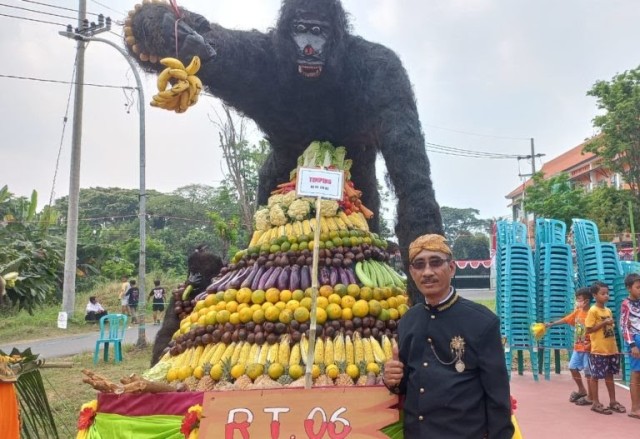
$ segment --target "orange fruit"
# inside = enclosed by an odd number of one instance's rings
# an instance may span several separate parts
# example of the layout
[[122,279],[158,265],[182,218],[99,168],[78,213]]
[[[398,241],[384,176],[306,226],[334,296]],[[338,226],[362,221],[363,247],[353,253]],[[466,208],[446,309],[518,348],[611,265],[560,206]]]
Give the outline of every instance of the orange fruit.
[[235,301],[231,301],[226,303],[226,310],[232,313],[236,312],[238,307],[238,303]]
[[378,317],[379,320],[384,321],[388,321],[390,318],[390,313],[388,309],[384,309],[384,308],[380,310],[380,312],[377,317]]
[[367,300],[371,300],[373,297],[373,292],[371,288],[367,287],[363,287],[360,289],[360,293],[359,295],[360,299]]
[[312,295],[312,288],[310,287],[306,289],[305,289],[304,293],[304,297],[311,297]]
[[235,300],[236,294],[237,294],[237,290],[233,289],[229,289],[224,292],[224,300],[227,302]]
[[258,304],[254,304],[250,306],[250,309],[253,311],[261,310],[262,309],[261,305]]
[[283,290],[280,292],[279,299],[279,300],[285,302],[285,303],[292,299],[292,292],[288,290]]
[[352,320],[353,318],[353,312],[351,308],[343,308],[342,311],[342,317],[341,315],[342,320]]
[[373,316],[378,316],[382,309],[381,303],[376,300],[371,300],[368,302],[369,308],[369,314]]
[[313,364],[312,369],[312,378],[315,379],[319,377],[320,375],[320,369],[318,365],[317,364]]
[[280,310],[279,319],[280,322],[285,324],[289,324],[293,318],[293,311],[289,309],[285,309],[281,311]]
[[365,300],[359,300],[353,305],[352,309],[353,315],[356,317],[366,317],[369,313],[369,303]]
[[340,304],[343,309],[346,308],[352,308],[356,301],[357,300],[353,297],[349,295],[342,297],[341,302]]
[[212,366],[210,372],[210,376],[213,380],[218,381],[222,378],[223,372],[221,363],[217,363],[216,365]]
[[267,372],[269,376],[270,377],[274,380],[276,380],[281,376],[282,376],[284,372],[284,368],[281,364],[276,362],[270,365]]
[[327,298],[330,304],[332,303],[336,304],[340,304],[341,302],[341,296],[335,293],[333,293]]
[[217,303],[217,299],[215,294],[210,294],[205,298],[204,303],[206,307],[209,307],[216,304]]
[[265,310],[272,306],[274,306],[274,304],[270,302],[264,302],[261,306],[263,310]]
[[336,379],[339,375],[339,371],[338,367],[334,364],[330,364],[330,365],[326,367],[325,372],[328,377],[332,379]]
[[308,321],[309,319],[309,311],[306,307],[302,306],[297,308],[294,312],[294,317],[299,323],[303,323]]
[[240,323],[240,316],[238,312],[233,312],[235,313],[231,313],[229,319],[229,323],[236,325]]
[[397,308],[397,307],[399,303],[397,298],[393,296],[391,297],[390,297],[386,300],[387,304],[388,302],[389,308]]
[[267,320],[271,322],[276,322],[279,320],[280,310],[279,308],[273,305],[272,305],[265,310],[265,315],[264,313],[266,320]]
[[318,307],[316,310],[316,320],[318,324],[324,324],[326,321],[328,316],[326,310],[322,308]]
[[251,301],[252,295],[252,291],[248,288],[242,288],[237,292],[236,297],[236,301],[239,303],[248,303]]
[[294,300],[301,301],[304,297],[304,291],[298,289],[292,292],[292,299]]
[[253,322],[257,324],[263,323],[265,320],[265,313],[263,309],[259,309],[254,311],[252,317]]
[[407,304],[408,298],[407,296],[403,295],[399,295],[394,297],[397,300],[398,304],[398,305],[403,304]]
[[312,302],[310,297],[304,297],[300,302],[300,307],[303,307],[310,311],[312,303]]
[[329,303],[327,298],[322,296],[321,296],[317,298],[317,307],[320,308],[325,309],[328,305]]
[[383,289],[383,298],[386,299],[387,299],[393,296],[394,295],[391,288],[390,287],[386,287],[384,288]]
[[333,288],[329,285],[324,285],[320,287],[319,291],[319,295],[323,297],[327,297],[333,293]]
[[298,364],[299,365],[291,365],[289,368],[289,374],[291,378],[295,380],[299,378],[304,374],[304,370],[302,366]]
[[196,304],[193,310],[193,312],[198,312],[204,308],[205,306],[204,300],[199,300]]
[[197,322],[198,325],[203,327],[206,326],[206,318],[203,314],[202,316],[199,316]]
[[280,293],[279,289],[273,288],[269,288],[265,293],[266,300],[269,302],[274,304],[279,301]]
[[368,363],[366,367],[367,372],[372,372],[377,375],[380,373],[380,366],[376,363]]
[[253,319],[253,315],[254,313],[251,309],[247,307],[239,311],[239,316],[240,322],[245,323],[247,323]]
[[331,320],[336,320],[341,318],[342,316],[342,309],[339,304],[334,303],[332,303],[327,306],[326,311],[327,317]]
[[[253,380],[257,379],[259,376],[263,375],[264,371],[264,365],[263,365],[259,363],[252,363],[246,367],[246,371],[245,371],[248,377]],[[219,362],[218,365],[220,364]],[[213,372],[213,367],[212,370]]]
[[284,310],[286,307],[286,303],[282,301],[278,301],[275,305],[279,310]]
[[395,320],[399,319],[400,318],[400,314],[398,310],[394,308],[390,308],[388,311],[389,313],[390,319]]
[[400,304],[398,307],[398,311],[400,316],[402,316],[408,311],[409,307],[405,304]]
[[373,289],[373,299],[378,301],[383,299],[384,298],[383,289],[377,287]]
[[333,289],[334,293],[338,294],[341,297],[345,296],[347,294],[348,290],[347,291],[347,286],[343,284],[336,284]]
[[347,294],[355,298],[358,298],[360,294],[360,287],[356,284],[349,284],[347,287]]
[[388,301],[383,299],[383,300],[380,301],[380,304],[383,309],[389,309],[390,307]]
[[349,364],[346,369],[346,373],[354,380],[358,378],[360,374],[359,367],[354,364]]
[[219,301],[215,306],[215,310],[217,311],[226,310],[226,302],[224,301]]
[[231,369],[230,374],[232,378],[237,379],[241,376],[245,374],[245,368],[244,364],[235,364]]
[[300,303],[296,300],[291,300],[286,303],[286,309],[293,311],[298,307],[300,306]]
[[251,293],[251,302],[255,304],[261,304],[265,302],[265,292],[262,290],[256,290]]
[[215,325],[216,323],[216,316],[217,312],[215,311],[209,311],[205,316],[205,321],[206,325]]

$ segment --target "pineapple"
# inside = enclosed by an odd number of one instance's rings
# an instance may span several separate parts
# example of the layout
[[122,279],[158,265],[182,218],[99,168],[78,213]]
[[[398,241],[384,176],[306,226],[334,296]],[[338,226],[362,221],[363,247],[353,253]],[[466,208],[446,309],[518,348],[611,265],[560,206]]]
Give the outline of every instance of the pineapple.
[[338,367],[340,372],[340,374],[336,380],[335,382],[336,386],[346,387],[349,386],[353,386],[354,384],[353,380],[346,372],[346,362],[342,362],[338,363]]
[[320,376],[314,381],[314,385],[318,387],[323,387],[332,386],[334,385],[333,381],[330,377],[326,375],[326,371],[324,363],[319,365],[320,371]]
[[357,386],[362,386],[367,385],[367,367],[366,369],[367,364],[365,361],[361,361],[358,365],[360,375],[356,383]]
[[198,383],[198,381],[194,376],[190,376],[184,380],[184,384],[190,392],[191,391],[195,391],[197,387]]
[[223,371],[221,379],[215,386],[215,390],[233,390],[234,387],[232,383],[231,372],[231,360],[230,356],[222,362],[222,371]]
[[285,367],[284,372],[278,379],[277,382],[284,386],[288,386],[293,382],[293,378],[289,375],[289,367]]
[[253,383],[251,379],[245,374],[241,376],[235,381],[234,386],[237,390],[246,390],[250,389]]
[[211,368],[211,364],[207,363],[204,367],[204,376],[200,380],[197,385],[195,390],[201,392],[210,391],[214,389],[215,385],[215,381],[211,378],[210,374]]
[[265,389],[281,387],[281,384],[271,378],[268,374],[268,370],[271,365],[271,361],[266,361],[264,369],[264,373],[256,379],[251,387],[253,389]]

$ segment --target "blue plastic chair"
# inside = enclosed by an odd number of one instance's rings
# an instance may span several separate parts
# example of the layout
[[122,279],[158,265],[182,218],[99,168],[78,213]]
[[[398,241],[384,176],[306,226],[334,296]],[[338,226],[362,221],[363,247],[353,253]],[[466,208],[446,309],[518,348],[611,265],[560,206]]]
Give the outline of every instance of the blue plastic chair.
[[[127,326],[128,316],[124,314],[107,314],[100,319],[100,334],[99,338],[96,342],[93,361],[97,364],[99,355],[100,345],[104,344],[104,351],[103,358],[106,363],[108,361],[109,353],[109,346],[112,342],[114,346],[114,359],[115,363],[122,361],[122,343]],[[105,329],[105,324],[108,323],[108,329]]]

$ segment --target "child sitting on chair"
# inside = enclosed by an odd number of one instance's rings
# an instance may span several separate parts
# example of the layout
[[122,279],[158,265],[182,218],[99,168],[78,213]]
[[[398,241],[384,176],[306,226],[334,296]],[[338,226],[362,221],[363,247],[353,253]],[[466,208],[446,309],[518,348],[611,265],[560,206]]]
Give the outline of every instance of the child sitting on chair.
[[99,322],[100,318],[108,314],[107,312],[99,302],[98,303],[95,296],[91,296],[88,303],[86,307],[86,311],[85,320],[89,323],[95,323]]

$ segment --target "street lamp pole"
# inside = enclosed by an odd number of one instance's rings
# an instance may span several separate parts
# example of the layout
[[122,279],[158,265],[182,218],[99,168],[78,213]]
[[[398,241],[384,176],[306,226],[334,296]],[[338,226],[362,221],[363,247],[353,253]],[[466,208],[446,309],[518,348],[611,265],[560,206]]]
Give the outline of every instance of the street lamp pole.
[[107,18],[107,28],[92,27],[85,28],[82,33],[78,32],[72,32],[71,26],[68,26],[66,32],[59,32],[60,35],[73,39],[85,42],[89,42],[93,41],[107,44],[114,48],[123,55],[129,64],[136,80],[138,95],[139,119],[139,152],[140,156],[139,163],[140,174],[139,179],[139,236],[140,240],[139,261],[139,279],[138,283],[140,292],[138,313],[139,323],[138,339],[136,344],[139,348],[146,346],[145,323],[146,293],[145,281],[146,265],[146,187],[145,178],[146,156],[145,133],[145,102],[142,82],[138,71],[133,61],[127,52],[121,47],[109,40],[93,36],[92,29],[103,29],[108,30],[110,27],[110,19]]

